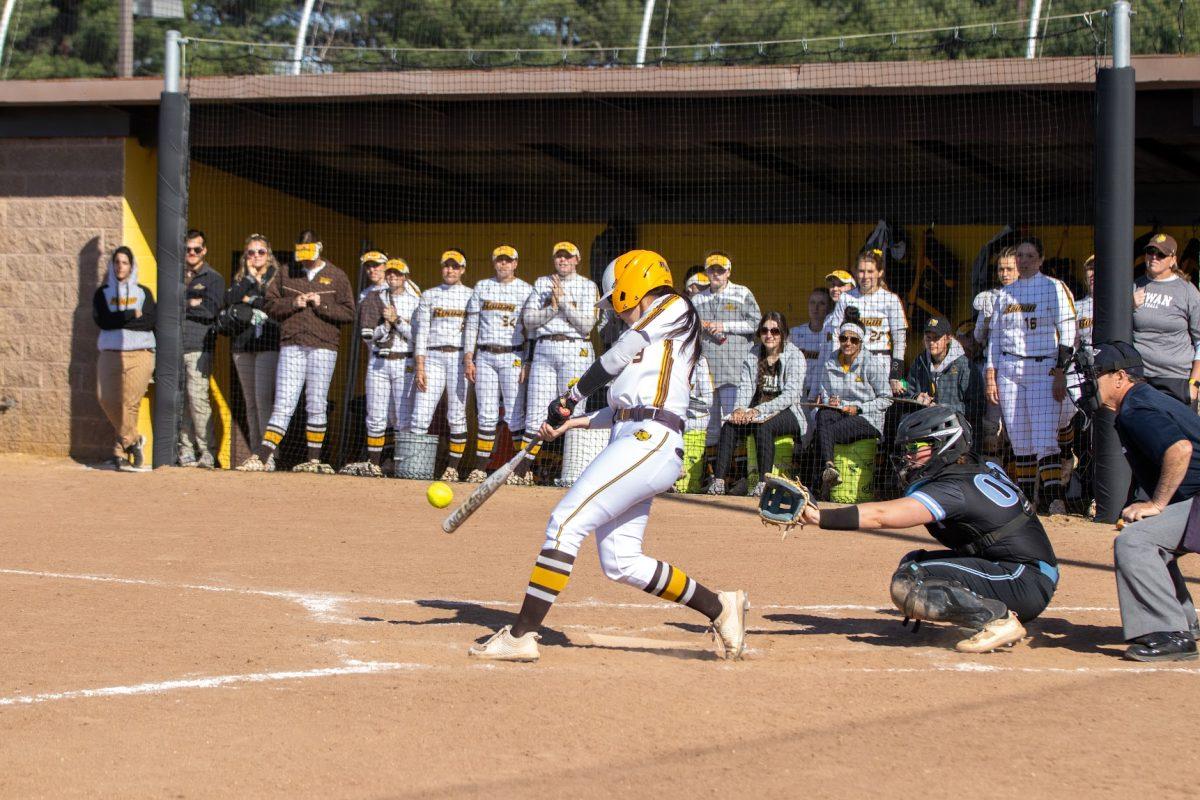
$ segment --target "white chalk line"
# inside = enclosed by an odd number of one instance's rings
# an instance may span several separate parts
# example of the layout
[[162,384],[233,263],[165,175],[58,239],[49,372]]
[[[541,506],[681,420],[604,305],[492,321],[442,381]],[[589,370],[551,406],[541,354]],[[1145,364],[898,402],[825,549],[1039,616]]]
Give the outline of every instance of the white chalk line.
[[209,689],[241,684],[252,684],[283,681],[303,680],[327,677],[429,669],[432,665],[417,663],[347,661],[345,666],[302,670],[211,676],[202,678],[180,679],[123,686],[115,686],[16,696],[0,698],[0,707],[31,705],[64,700],[152,695],[188,689]]
[[[439,604],[451,606],[484,606],[506,608],[520,607],[520,602],[500,600],[471,600],[456,598],[386,598],[318,592],[302,592],[291,590],[274,590],[189,583],[175,583],[151,579],[126,578],[106,575],[82,574],[7,568],[0,568],[0,574],[50,579],[82,581],[263,597],[284,600],[302,605],[317,621],[344,623],[359,621],[334,614],[340,605],[355,604],[435,607]],[[863,604],[756,604],[752,607],[762,611],[800,611],[821,612],[858,611],[896,614],[894,608]],[[681,610],[681,605],[665,602],[650,603],[616,602],[585,599],[573,601],[556,601],[555,607],[579,608]],[[1052,606],[1048,610],[1052,612],[1071,612],[1118,613],[1119,608],[1096,606]]]

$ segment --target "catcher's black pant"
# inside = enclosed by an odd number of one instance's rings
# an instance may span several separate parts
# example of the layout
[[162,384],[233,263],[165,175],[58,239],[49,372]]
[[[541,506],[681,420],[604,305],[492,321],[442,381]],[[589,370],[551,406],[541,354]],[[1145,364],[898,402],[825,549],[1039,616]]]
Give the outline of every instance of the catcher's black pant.
[[819,484],[820,474],[826,463],[833,461],[835,444],[846,444],[865,439],[880,437],[880,432],[860,415],[852,415],[829,408],[821,408],[815,416],[814,425],[814,433],[811,446],[813,459],[813,485]]
[[980,558],[961,556],[949,550],[930,551],[916,550],[901,558],[900,566],[916,560],[924,569],[938,577],[957,581],[979,596],[1000,601],[1024,623],[1035,618],[1048,606],[1057,585],[1058,569],[1042,562],[1036,563],[996,562]]
[[791,409],[785,409],[762,423],[736,424],[727,422],[722,425],[718,442],[718,450],[714,474],[716,478],[727,479],[738,442],[749,435],[754,435],[759,476],[763,476],[771,472],[774,467],[775,451],[774,439],[780,436],[789,435],[800,436],[802,432],[800,424]]

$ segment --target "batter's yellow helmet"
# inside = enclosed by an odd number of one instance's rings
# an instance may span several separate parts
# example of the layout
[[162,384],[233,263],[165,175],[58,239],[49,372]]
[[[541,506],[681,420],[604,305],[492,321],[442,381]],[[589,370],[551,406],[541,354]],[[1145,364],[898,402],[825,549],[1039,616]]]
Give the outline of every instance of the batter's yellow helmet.
[[663,286],[673,286],[672,276],[666,261],[660,254],[647,250],[635,250],[624,253],[607,266],[602,281],[603,294],[599,303],[618,312],[623,312],[634,307],[653,289]]

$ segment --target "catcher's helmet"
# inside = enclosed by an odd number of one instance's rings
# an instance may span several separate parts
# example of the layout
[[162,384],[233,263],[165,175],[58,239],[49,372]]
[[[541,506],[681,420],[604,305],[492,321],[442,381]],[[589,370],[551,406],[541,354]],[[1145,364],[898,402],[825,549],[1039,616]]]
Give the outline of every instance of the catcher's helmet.
[[[971,427],[963,415],[943,406],[930,406],[911,413],[902,420],[897,429],[895,442],[898,453],[891,456],[901,488],[906,488],[918,480],[931,478],[969,452],[972,446]],[[906,457],[907,447],[927,442],[933,449],[933,454],[926,463],[911,467]]]
[[636,306],[649,291],[661,286],[673,286],[672,276],[666,260],[656,252],[645,250],[634,250],[625,253],[613,260],[607,267],[602,279],[602,295],[598,304],[622,313]]

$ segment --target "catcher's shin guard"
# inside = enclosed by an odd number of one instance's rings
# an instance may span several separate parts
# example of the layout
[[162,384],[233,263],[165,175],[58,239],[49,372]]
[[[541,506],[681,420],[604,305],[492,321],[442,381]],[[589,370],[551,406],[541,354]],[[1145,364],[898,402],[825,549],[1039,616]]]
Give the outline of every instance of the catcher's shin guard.
[[974,630],[980,630],[991,621],[1004,617],[1009,611],[1001,601],[979,596],[958,581],[935,576],[914,561],[901,566],[892,576],[891,591],[893,602],[906,617],[919,621],[947,622]]

